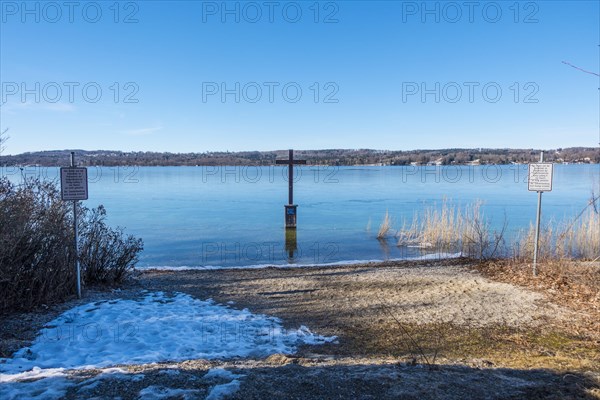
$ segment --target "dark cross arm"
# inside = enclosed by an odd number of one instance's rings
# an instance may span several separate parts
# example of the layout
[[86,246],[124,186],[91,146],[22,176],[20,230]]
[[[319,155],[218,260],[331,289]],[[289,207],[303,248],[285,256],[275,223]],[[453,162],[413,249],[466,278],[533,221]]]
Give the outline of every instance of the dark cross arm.
[[276,164],[283,164],[288,165],[288,202],[291,206],[293,203],[293,166],[300,164],[306,164],[306,160],[298,160],[294,159],[293,154],[293,150],[289,149],[289,156],[288,160],[276,160]]
[[287,165],[294,164],[292,165],[300,164],[304,165],[308,163],[307,162],[306,160],[298,160],[294,159],[291,163],[289,160],[276,160],[276,164],[282,164]]

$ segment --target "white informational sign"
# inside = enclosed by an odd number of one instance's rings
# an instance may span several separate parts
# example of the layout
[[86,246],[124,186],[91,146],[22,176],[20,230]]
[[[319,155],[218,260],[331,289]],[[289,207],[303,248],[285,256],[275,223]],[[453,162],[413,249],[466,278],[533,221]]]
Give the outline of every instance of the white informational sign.
[[528,183],[528,191],[534,191],[541,192],[552,191],[553,167],[553,163],[533,163],[529,164]]
[[61,196],[62,200],[67,201],[88,200],[88,187],[87,168],[83,167],[64,167],[60,169],[61,175]]

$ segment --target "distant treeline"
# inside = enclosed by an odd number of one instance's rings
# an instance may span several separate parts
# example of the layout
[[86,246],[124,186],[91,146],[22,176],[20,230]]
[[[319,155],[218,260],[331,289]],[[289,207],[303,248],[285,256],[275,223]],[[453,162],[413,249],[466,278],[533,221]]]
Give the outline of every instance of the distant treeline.
[[[349,165],[443,165],[529,163],[539,161],[540,150],[528,149],[454,149],[432,150],[390,151],[363,149],[334,149],[330,150],[295,150],[295,158],[307,160],[309,164],[344,166]],[[277,151],[265,151],[181,153],[102,151],[93,151],[75,150],[78,165],[111,166],[137,165],[142,166],[194,166],[247,165],[274,165],[276,159],[287,159],[287,150]],[[0,165],[13,166],[21,165],[64,166],[69,162],[70,150],[58,150],[54,151],[33,152],[0,157]],[[576,147],[572,148],[545,150],[545,161],[559,163],[600,163],[600,150],[596,148],[587,148]]]

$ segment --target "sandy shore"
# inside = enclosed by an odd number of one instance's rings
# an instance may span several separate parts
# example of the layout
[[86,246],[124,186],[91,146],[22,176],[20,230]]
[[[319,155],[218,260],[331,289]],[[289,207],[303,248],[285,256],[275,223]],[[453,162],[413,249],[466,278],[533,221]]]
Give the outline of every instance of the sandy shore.
[[451,324],[472,329],[499,326],[510,328],[533,326],[558,321],[567,314],[561,307],[545,301],[542,295],[507,284],[488,280],[463,265],[461,261],[371,264],[338,267],[242,269],[206,271],[148,271],[140,277],[141,286],[149,290],[181,291],[199,298],[211,298],[220,303],[233,302],[236,308],[247,308],[251,311],[280,317],[288,328],[306,325],[322,334],[341,337],[340,344],[326,350],[338,354],[368,354],[374,351],[387,355],[395,349],[382,345],[381,340],[391,340],[399,334],[398,322],[413,327]]
[[[125,367],[142,378],[124,384],[107,381],[96,386],[87,396],[135,398],[144,387],[168,382],[178,388],[194,388],[196,398],[204,398],[208,384],[200,378],[210,368],[219,366],[244,375],[241,387],[231,398],[300,398],[304,399],[331,398],[421,398],[593,398],[600,395],[600,355],[596,339],[568,334],[575,317],[569,308],[549,302],[543,294],[485,278],[460,259],[429,262],[395,262],[333,267],[242,269],[199,271],[143,271],[132,284],[118,291],[89,293],[92,299],[141,297],[143,291],[184,292],[200,299],[212,298],[217,302],[280,318],[285,327],[294,328],[305,325],[318,334],[338,336],[338,343],[319,346],[303,346],[295,356],[274,355],[265,360],[189,361],[167,365],[157,364]],[[40,326],[79,300],[42,312],[8,318],[0,329],[0,348],[5,354],[32,339]],[[73,389],[68,397],[81,399],[84,395]],[[21,328],[9,332],[10,325]]]

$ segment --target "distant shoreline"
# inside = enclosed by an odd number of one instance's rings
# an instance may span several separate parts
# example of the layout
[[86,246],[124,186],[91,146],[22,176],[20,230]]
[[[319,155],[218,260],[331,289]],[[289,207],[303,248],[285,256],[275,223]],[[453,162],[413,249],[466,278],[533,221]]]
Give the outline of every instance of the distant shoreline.
[[[441,164],[437,165],[427,164],[391,165],[360,164],[344,165],[313,164],[302,166],[297,166],[294,168],[327,167],[400,167],[463,167],[492,166],[527,165],[530,163],[520,162],[506,164]],[[129,164],[88,164],[79,164],[80,166],[91,167],[144,167],[153,168],[176,167],[203,168],[201,167],[269,167],[288,168],[285,166],[281,166],[273,164],[263,165],[250,165],[245,164],[235,165],[231,164],[215,165],[169,165],[171,164],[159,165]],[[27,164],[28,165],[18,164],[14,165],[0,164],[0,168],[58,168],[66,166],[65,164],[55,165]],[[561,165],[600,165],[600,162],[562,162],[553,164]]]
[[[529,149],[454,149],[397,151],[362,149],[333,149],[329,150],[295,150],[295,159],[306,159],[308,166],[416,166],[511,165],[526,164],[539,161],[541,150]],[[157,152],[129,152],[100,150],[94,151],[74,150],[77,164],[83,166],[200,166],[208,167],[223,166],[274,166],[277,159],[287,159],[287,151],[209,152],[179,153]],[[32,152],[13,155],[0,155],[0,166],[31,166],[54,167],[63,166],[69,163],[71,150],[53,150],[51,151]],[[591,147],[575,147],[545,150],[544,161],[565,164],[600,164],[600,149]]]

